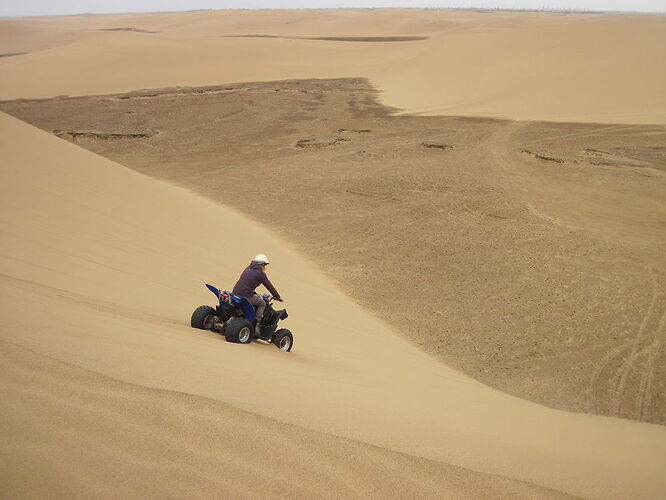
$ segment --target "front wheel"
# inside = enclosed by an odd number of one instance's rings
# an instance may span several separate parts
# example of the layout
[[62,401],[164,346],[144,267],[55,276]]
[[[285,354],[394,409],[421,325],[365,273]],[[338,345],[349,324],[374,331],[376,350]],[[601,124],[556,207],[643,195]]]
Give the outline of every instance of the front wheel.
[[216,312],[214,308],[210,306],[206,305],[202,305],[197,308],[193,313],[191,319],[191,325],[193,328],[197,328],[206,330],[210,330],[212,328],[213,322]]
[[253,332],[254,328],[253,323],[242,317],[234,317],[227,323],[225,331],[225,337],[227,341],[235,343],[247,344],[251,342],[253,338]]
[[287,329],[281,329],[276,331],[273,337],[272,342],[277,347],[282,350],[288,352],[292,349],[293,345],[293,336],[291,332]]

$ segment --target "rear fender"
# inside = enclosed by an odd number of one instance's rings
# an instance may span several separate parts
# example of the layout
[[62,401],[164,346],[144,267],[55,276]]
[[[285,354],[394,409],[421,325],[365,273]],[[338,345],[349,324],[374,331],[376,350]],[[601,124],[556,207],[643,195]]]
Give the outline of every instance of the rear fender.
[[221,293],[221,292],[219,289],[212,285],[208,284],[204,285],[213,293],[218,297],[219,300]]
[[226,306],[223,300],[222,299],[222,294],[223,292],[214,286],[209,284],[204,285],[213,293],[215,294],[218,299],[218,304],[219,302],[218,309],[223,312]]

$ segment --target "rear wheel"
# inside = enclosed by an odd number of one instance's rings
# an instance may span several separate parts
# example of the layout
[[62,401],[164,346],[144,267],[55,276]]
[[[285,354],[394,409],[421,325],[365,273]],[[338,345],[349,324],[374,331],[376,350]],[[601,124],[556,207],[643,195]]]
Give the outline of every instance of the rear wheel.
[[235,317],[228,321],[225,331],[225,337],[227,341],[237,343],[247,344],[251,342],[253,338],[253,332],[254,328],[253,323],[241,317]]
[[212,329],[213,321],[216,312],[214,308],[210,306],[206,305],[202,305],[197,308],[193,313],[191,319],[191,327],[208,330]]
[[288,352],[292,349],[293,345],[293,336],[291,332],[287,329],[281,329],[276,331],[273,337],[272,342],[277,347],[282,350]]

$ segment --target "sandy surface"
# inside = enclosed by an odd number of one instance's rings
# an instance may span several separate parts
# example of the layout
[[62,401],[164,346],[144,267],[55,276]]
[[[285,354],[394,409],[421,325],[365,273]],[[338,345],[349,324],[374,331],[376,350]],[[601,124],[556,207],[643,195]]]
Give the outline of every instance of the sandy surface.
[[3,341],[0,345],[0,392],[5,403],[0,411],[3,443],[0,458],[3,468],[0,489],[6,495],[58,498],[113,498],[126,497],[161,498],[223,497],[246,498],[376,498],[403,497],[472,499],[477,498],[572,498],[566,494],[510,479],[472,471],[313,431],[246,412],[219,401],[180,392],[156,389],[121,382],[45,357]]
[[[2,341],[136,385],[187,393],[219,401],[274,419],[404,453],[522,480],[589,498],[657,497],[666,485],[662,474],[666,452],[666,431],[660,426],[555,411],[494,391],[437,362],[396,335],[338,291],[323,275],[286,245],[242,217],[179,189],[156,182],[3,115],[1,144],[3,150],[2,181]],[[211,301],[203,281],[231,282],[256,246],[262,246],[277,264],[272,275],[289,301],[289,325],[296,335],[295,351],[287,354],[260,342],[250,346],[228,344],[217,335],[192,330],[187,323],[193,306]],[[12,408],[25,403],[20,391],[8,391]],[[106,438],[94,432],[82,435],[77,437],[93,444]],[[38,380],[29,385],[28,392],[49,393]],[[60,480],[57,473],[45,482]],[[29,424],[22,435],[31,436]]]
[[0,104],[1,109],[57,135],[139,171],[184,186],[269,224],[322,265],[324,272],[356,299],[436,358],[495,388],[557,408],[666,423],[665,288],[666,202],[666,127],[531,123],[455,118],[395,116],[376,102],[376,93],[361,79],[237,84],[213,88],[155,91],[127,95]]
[[[0,114],[0,311],[2,491],[12,496],[111,497],[140,495],[338,497],[434,496],[455,498],[524,497],[660,498],[666,490],[666,433],[664,423],[664,176],[663,17],[407,11],[218,12],[0,20],[0,98],[46,97],[169,88],[126,95],[2,103],[2,109],[47,131]],[[203,282],[229,287],[249,258],[260,250],[272,258],[271,276],[286,299],[296,346],[290,355],[259,342],[244,347],[188,326],[192,308],[213,301]],[[604,124],[527,122],[395,114],[386,104],[411,112],[599,122]],[[569,413],[512,396],[506,392],[556,407],[614,416]],[[332,78],[328,80],[272,82],[283,78]],[[185,90],[175,85],[227,85]]]
[[[366,77],[382,92],[383,103],[412,113],[485,116],[533,120],[666,124],[666,67],[666,20],[665,16],[534,13],[497,13],[421,10],[379,10],[277,11],[229,11],[12,19],[0,20],[0,54],[29,52],[24,55],[0,58],[0,99],[95,94],[183,85],[196,86],[236,82],[306,78]],[[414,41],[403,37],[428,38]]]

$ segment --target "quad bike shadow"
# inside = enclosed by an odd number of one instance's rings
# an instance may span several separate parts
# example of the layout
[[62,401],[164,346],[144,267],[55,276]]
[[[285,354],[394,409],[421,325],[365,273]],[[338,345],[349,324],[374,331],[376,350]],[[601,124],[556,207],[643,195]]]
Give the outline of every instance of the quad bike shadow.
[[294,342],[292,333],[287,329],[277,329],[278,322],[289,317],[286,310],[274,310],[273,305],[273,298],[266,294],[262,295],[266,305],[263,316],[259,324],[257,325],[255,309],[248,299],[238,296],[226,291],[222,291],[209,284],[205,285],[218,299],[218,305],[214,307],[207,305],[202,305],[195,309],[191,318],[191,327],[214,331],[223,335],[227,341],[236,343],[247,344],[256,339],[271,343],[283,351],[291,351]]

